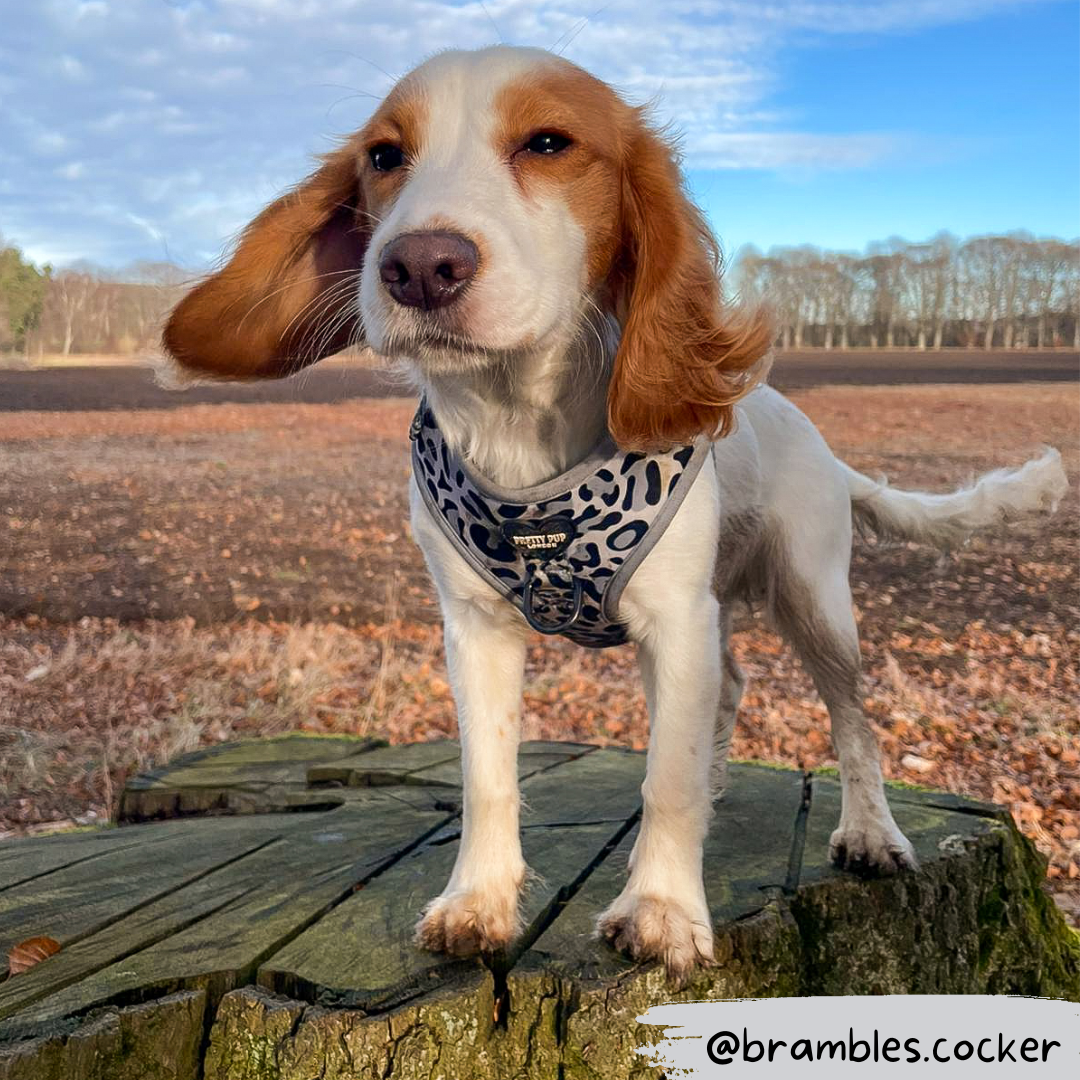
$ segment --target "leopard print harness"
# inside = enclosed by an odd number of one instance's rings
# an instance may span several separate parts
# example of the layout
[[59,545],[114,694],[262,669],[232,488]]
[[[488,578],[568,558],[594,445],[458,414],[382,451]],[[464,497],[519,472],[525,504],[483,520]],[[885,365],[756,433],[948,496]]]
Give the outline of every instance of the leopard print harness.
[[607,436],[584,461],[565,473],[539,485],[521,489],[504,489],[475,474],[445,442],[428,405],[422,401],[410,430],[414,479],[432,516],[462,556],[488,582],[519,609],[532,627],[543,634],[558,634],[591,649],[623,644],[628,640],[625,626],[618,618],[618,602],[626,583],[664,532],[688,492],[711,447],[706,437],[664,453],[621,452]]

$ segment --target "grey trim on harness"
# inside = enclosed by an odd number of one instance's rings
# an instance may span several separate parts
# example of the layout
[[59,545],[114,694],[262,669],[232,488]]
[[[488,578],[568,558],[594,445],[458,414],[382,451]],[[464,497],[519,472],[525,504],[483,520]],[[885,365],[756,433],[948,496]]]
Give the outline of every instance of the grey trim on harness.
[[667,528],[690,488],[712,445],[706,437],[663,453],[645,454],[621,451],[607,435],[582,462],[561,475],[534,486],[518,489],[503,488],[474,473],[445,441],[427,404],[422,401],[410,430],[414,479],[425,503],[449,540],[478,573],[521,611],[533,627],[543,633],[557,633],[587,647],[600,648],[628,641],[624,625],[618,619],[618,603],[626,583]]

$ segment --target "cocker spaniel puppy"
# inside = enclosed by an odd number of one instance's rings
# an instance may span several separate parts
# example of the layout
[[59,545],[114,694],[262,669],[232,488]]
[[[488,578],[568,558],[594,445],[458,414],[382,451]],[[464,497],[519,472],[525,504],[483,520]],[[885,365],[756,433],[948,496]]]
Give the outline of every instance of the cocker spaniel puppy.
[[843,790],[843,810],[830,847],[841,867],[890,874],[915,865],[915,856],[885,803],[877,742],[860,704],[859,646],[848,580],[853,519],[884,535],[944,545],[1004,518],[1053,506],[1066,484],[1056,451],[946,496],[892,490],[841,463],[802,412],[762,382],[773,336],[762,314],[734,309],[721,298],[716,241],[685,191],[670,143],[608,86],[562,58],[533,49],[499,47],[437,55],[400,80],[366,125],[247,226],[229,262],[186,295],[167,323],[164,346],[181,366],[198,375],[233,379],[283,376],[354,343],[410,364],[423,398],[413,429],[412,527],[439,591],[464,764],[463,834],[452,879],[421,915],[417,939],[428,948],[461,955],[506,946],[518,930],[518,896],[526,875],[519,837],[516,765],[525,652],[530,625],[596,647],[630,640],[638,651],[651,724],[641,823],[624,889],[599,918],[599,932],[637,958],[661,960],[676,977],[713,958],[712,929],[700,864],[712,798],[720,788],[744,679],[729,649],[732,605],[743,599],[762,600],[814,679],[830,713]]

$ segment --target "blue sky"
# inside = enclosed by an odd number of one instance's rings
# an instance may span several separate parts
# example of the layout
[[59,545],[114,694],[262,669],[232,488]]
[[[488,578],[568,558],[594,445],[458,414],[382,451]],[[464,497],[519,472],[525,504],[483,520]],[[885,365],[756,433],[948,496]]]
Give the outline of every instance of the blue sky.
[[683,131],[689,181],[730,254],[742,245],[810,244],[851,250],[894,234],[920,240],[943,228],[960,235],[1016,229],[1071,238],[1080,234],[1080,4],[1063,0],[613,0],[597,13],[598,0],[89,0],[0,0],[0,234],[38,260],[61,265],[83,257],[110,267],[141,259],[171,259],[195,271],[206,267],[261,205],[309,170],[310,156],[361,124],[391,79],[440,47],[476,47],[496,41],[548,46],[573,36],[565,54],[638,100],[656,99],[658,115]]
[[973,20],[885,34],[815,35],[785,48],[777,63],[778,81],[769,105],[789,113],[800,128],[819,133],[883,132],[890,141],[877,160],[859,168],[716,172],[692,171],[692,184],[728,247],[749,241],[763,247],[794,242],[861,250],[867,241],[894,234],[920,240],[943,228],[961,236],[1020,228],[1073,240],[1080,230],[1080,3],[1007,5]]

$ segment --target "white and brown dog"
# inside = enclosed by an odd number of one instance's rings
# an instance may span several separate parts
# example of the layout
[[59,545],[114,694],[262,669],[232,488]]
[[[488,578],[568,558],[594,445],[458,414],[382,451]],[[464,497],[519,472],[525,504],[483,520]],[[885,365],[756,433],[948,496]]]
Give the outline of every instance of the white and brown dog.
[[[700,865],[712,798],[722,780],[744,679],[728,647],[733,602],[760,597],[813,676],[830,714],[843,785],[843,814],[832,839],[832,856],[842,867],[888,873],[914,865],[913,848],[895,824],[884,796],[877,743],[859,702],[859,647],[848,580],[853,517],[886,536],[948,544],[1001,519],[1054,506],[1066,485],[1058,453],[1049,450],[1019,470],[990,473],[971,488],[943,496],[891,490],[839,462],[802,412],[760,382],[772,337],[764,317],[734,310],[721,299],[716,242],[686,194],[671,145],[609,87],[560,57],[539,50],[499,47],[437,55],[400,81],[368,122],[297,188],[271,204],[247,227],[229,263],[190,292],[170,317],[163,340],[168,351],[187,372],[221,379],[280,377],[354,343],[409,363],[446,441],[476,473],[505,488],[534,485],[581,462],[607,432],[621,448],[653,450],[707,436],[717,441],[672,521],[624,588],[617,613],[639,653],[651,725],[641,825],[624,890],[599,918],[599,932],[637,958],[658,958],[677,976],[712,958],[712,930]],[[419,921],[418,940],[428,948],[462,954],[504,947],[518,931],[518,895],[526,875],[519,837],[516,765],[527,627],[519,611],[467,563],[433,519],[413,480],[412,525],[439,591],[464,761],[464,831],[452,878]]]

